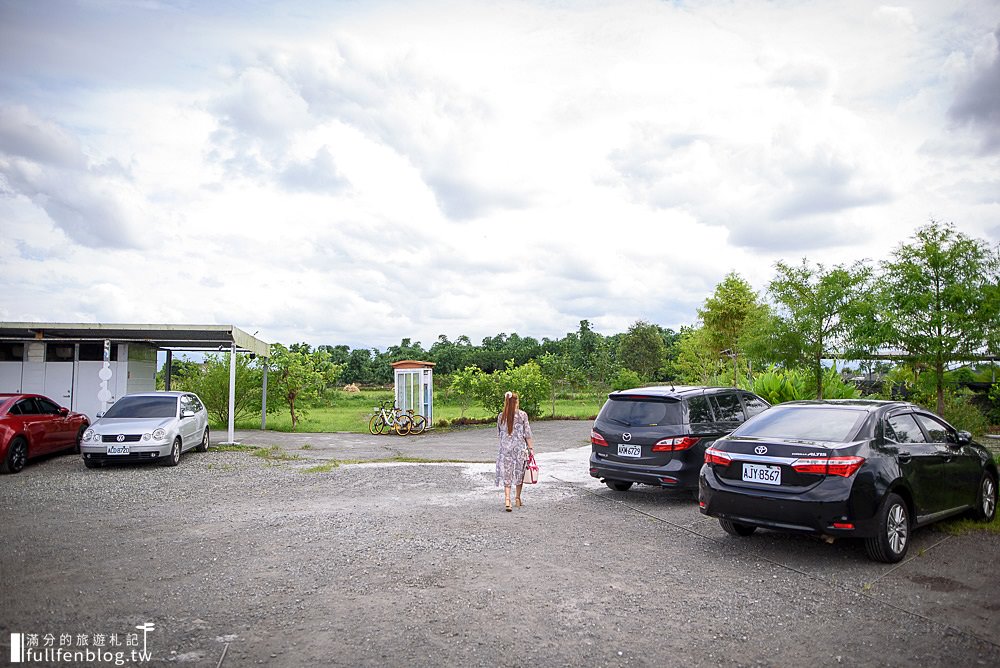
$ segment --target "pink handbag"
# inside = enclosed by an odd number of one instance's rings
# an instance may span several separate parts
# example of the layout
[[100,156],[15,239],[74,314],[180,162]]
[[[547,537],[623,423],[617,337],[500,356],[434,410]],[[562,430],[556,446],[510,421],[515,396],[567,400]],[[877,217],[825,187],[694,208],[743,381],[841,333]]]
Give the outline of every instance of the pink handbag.
[[539,468],[535,460],[533,453],[529,452],[528,459],[526,463],[524,476],[523,480],[523,484],[535,484],[538,482]]

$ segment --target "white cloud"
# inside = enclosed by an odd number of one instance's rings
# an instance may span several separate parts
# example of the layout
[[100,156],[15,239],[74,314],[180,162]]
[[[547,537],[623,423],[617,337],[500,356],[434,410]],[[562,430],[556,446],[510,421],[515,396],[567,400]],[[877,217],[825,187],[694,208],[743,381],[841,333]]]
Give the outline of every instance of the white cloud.
[[545,3],[526,1],[496,4],[380,2],[301,5],[294,11],[206,2],[178,9],[159,3],[4,6],[0,37],[0,222],[9,241],[0,252],[5,292],[18,294],[0,308],[4,319],[234,322],[275,341],[385,346],[406,337],[429,344],[440,334],[561,336],[587,318],[604,332],[622,331],[638,317],[672,327],[694,321],[699,304],[728,271],[737,271],[762,290],[777,259],[840,262],[881,257],[931,216],[954,221],[965,231],[997,241],[997,165],[990,112],[997,52],[989,3],[966,1],[955,11],[931,0],[877,8],[859,0],[838,3]]

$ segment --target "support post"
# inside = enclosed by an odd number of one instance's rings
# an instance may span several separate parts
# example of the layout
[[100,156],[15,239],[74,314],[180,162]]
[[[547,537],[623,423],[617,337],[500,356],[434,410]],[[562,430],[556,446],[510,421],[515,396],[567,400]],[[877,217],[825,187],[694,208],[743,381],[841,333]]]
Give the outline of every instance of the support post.
[[229,397],[228,426],[228,443],[234,443],[235,401],[236,369],[236,357],[237,351],[235,343],[231,346],[230,367]]
[[166,354],[165,371],[164,380],[164,387],[165,391],[171,391],[172,362],[172,350],[167,349]]
[[268,367],[268,362],[267,358],[263,358],[263,370],[262,393],[262,407],[261,430],[266,430],[267,395]]

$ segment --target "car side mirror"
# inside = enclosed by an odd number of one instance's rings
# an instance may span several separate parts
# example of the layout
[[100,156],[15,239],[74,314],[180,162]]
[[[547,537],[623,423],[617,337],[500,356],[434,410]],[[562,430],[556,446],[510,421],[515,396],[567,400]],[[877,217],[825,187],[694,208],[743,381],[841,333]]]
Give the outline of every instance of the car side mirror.
[[192,410],[182,410],[181,415],[182,418],[191,418],[195,416],[195,412]]
[[58,412],[60,416],[64,417],[68,415],[69,411],[70,410],[64,407],[60,407]]
[[95,418],[98,419],[102,418],[104,416],[104,412],[98,412],[97,414],[96,412]]
[[970,432],[966,431],[959,431],[957,435],[959,445],[967,445],[972,442],[972,437]]

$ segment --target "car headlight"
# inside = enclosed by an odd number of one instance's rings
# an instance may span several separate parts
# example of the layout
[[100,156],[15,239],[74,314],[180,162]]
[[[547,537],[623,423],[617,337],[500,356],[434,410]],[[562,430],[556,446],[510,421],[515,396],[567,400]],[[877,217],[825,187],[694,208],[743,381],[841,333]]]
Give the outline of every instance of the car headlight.
[[96,440],[96,435],[93,429],[88,428],[84,433],[82,439],[84,441],[89,441]]
[[165,437],[166,433],[164,429],[158,427],[152,434],[153,438],[157,440],[161,440]]

